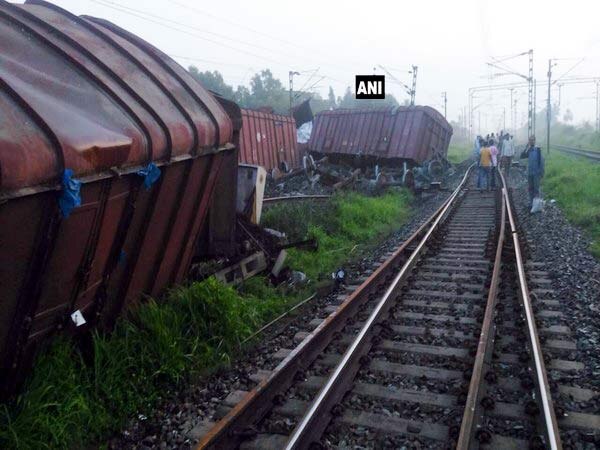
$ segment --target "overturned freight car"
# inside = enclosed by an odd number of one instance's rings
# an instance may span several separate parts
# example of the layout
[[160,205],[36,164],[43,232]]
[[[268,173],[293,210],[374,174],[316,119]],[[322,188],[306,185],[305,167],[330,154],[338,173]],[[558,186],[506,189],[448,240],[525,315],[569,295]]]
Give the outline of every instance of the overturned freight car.
[[247,109],[241,109],[242,126],[239,137],[239,162],[246,164],[260,165],[270,172],[275,168],[281,171],[286,172],[293,168],[300,167],[300,157],[297,150],[295,121],[294,117]]
[[320,112],[315,115],[312,132],[308,144],[308,150],[313,154],[319,156],[327,156],[335,160],[343,160],[356,164],[373,164],[402,167],[412,180],[411,169],[419,166],[440,165],[445,160],[453,130],[451,126],[439,112],[429,106],[402,106],[371,109],[342,109]]
[[0,2],[0,363],[2,367],[1,389],[5,391],[17,382],[38,343],[56,329],[79,331],[100,321],[109,324],[126,305],[138,300],[142,294],[159,295],[167,285],[183,280],[193,257],[217,240],[221,249],[231,245],[234,233],[237,150],[232,143],[233,123],[219,102],[168,56],[146,42],[107,21],[89,17],[79,17],[49,3],[36,0],[21,5]]

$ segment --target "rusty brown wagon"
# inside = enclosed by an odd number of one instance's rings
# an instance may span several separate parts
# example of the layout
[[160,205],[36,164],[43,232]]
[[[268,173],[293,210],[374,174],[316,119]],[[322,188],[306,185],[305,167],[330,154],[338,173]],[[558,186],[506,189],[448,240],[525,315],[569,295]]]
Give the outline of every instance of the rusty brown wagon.
[[[0,2],[0,355],[3,391],[18,383],[38,343],[59,328],[79,331],[100,322],[109,325],[125,306],[137,301],[142,294],[158,295],[169,285],[183,280],[195,254],[230,251],[234,234],[237,157],[232,121],[217,99],[194,81],[187,71],[159,50],[134,35],[105,20],[89,17],[78,17],[54,5],[36,0],[20,5]],[[70,317],[77,310],[87,323],[79,327]]]
[[313,154],[330,156],[331,159],[360,160],[371,163],[394,165],[406,163],[408,167],[420,165],[427,161],[446,157],[452,133],[452,127],[439,112],[429,106],[403,106],[369,109],[342,109],[318,112],[315,116],[312,133],[308,145],[308,150]]

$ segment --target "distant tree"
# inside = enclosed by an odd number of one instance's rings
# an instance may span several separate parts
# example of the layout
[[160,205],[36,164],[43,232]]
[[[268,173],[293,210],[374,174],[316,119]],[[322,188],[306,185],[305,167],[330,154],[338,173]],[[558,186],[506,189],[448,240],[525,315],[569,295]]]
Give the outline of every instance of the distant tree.
[[196,67],[192,65],[188,69],[191,75],[205,87],[205,88],[215,92],[228,99],[234,99],[234,90],[232,86],[226,84],[221,73],[217,71],[208,71],[202,72]]
[[238,86],[234,94],[234,96],[233,100],[241,106],[244,107],[248,107],[250,100],[251,95],[250,90],[246,87],[242,85]]
[[563,121],[567,123],[568,123],[572,122],[574,118],[573,115],[572,111],[570,109],[566,109],[566,110],[563,116]]
[[249,107],[254,108],[269,106],[273,108],[277,113],[284,114],[289,113],[289,93],[284,87],[281,81],[273,77],[272,73],[269,69],[265,69],[253,76],[250,82],[250,90],[251,94],[249,98]]
[[330,86],[329,85],[328,97],[328,101],[329,105],[327,105],[331,108],[336,108],[337,105],[335,95],[332,87]]

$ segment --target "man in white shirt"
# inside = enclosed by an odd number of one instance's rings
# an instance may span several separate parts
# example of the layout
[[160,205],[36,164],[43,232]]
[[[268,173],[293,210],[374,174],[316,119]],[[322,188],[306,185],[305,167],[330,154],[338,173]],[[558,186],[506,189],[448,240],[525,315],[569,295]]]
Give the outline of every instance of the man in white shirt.
[[502,146],[501,155],[501,165],[504,169],[504,172],[508,178],[511,165],[512,165],[512,159],[514,155],[515,149],[514,150],[513,135],[507,136],[507,137]]

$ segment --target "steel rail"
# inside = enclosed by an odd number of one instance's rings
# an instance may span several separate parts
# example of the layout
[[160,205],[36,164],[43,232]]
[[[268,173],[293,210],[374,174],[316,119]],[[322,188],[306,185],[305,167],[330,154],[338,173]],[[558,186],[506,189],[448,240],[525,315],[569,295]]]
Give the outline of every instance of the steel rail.
[[[501,271],[502,253],[504,244],[505,226],[507,206],[505,196],[501,193],[501,209],[500,226],[492,274],[485,311],[472,373],[456,448],[462,450],[471,448],[476,432],[477,425],[481,412],[481,400],[485,394],[483,382],[484,371],[490,367],[492,350],[496,327],[494,317]],[[506,188],[503,183],[503,193]]]
[[462,190],[473,166],[472,164],[467,170],[460,184],[449,198],[442,211],[437,217],[425,235],[399,271],[390,285],[349,347],[317,396],[292,433],[286,444],[286,450],[306,448],[320,435],[327,425],[329,420],[322,420],[330,411],[328,410],[336,396],[342,395],[345,391],[342,379],[352,370],[356,363],[356,359],[360,356],[359,350],[363,348],[366,342],[366,338],[372,331],[374,325],[378,323],[382,316],[390,308],[392,296],[402,281],[406,278],[429,239]]
[[562,152],[575,155],[577,156],[581,156],[594,161],[600,161],[600,152],[590,150],[586,150],[560,145],[553,145],[553,147]]
[[[518,280],[520,296],[525,310],[528,333],[528,340],[530,341],[532,356],[535,367],[535,372],[536,385],[542,406],[547,444],[553,450],[561,450],[562,446],[548,380],[547,374],[543,357],[529,292],[526,277],[525,268],[519,242],[519,238],[515,220],[510,203],[509,193],[507,189],[503,189],[513,242],[516,263],[518,274]],[[502,173],[500,173],[503,186],[507,186]]]
[[[290,386],[296,373],[309,365],[323,350],[330,341],[331,337],[344,325],[346,319],[353,316],[375,290],[388,270],[392,270],[397,261],[408,249],[425,231],[435,219],[439,217],[447,210],[447,206],[455,197],[456,191],[395,251],[393,255],[377,268],[373,274],[366,280],[351,294],[344,301],[337,310],[328,317],[274,369],[270,376],[263,380],[255,387],[224,417],[211,428],[202,438],[196,447],[198,450],[206,448],[231,448],[239,444],[248,428],[262,419],[271,407],[276,396]],[[461,182],[463,185],[472,166],[467,169],[467,173]]]
[[263,199],[263,204],[271,203],[275,203],[283,201],[296,200],[305,200],[309,199],[318,200],[326,200],[332,197],[329,195],[320,195],[316,194],[314,195],[295,195],[289,196],[271,197]]

